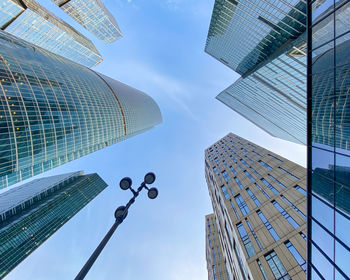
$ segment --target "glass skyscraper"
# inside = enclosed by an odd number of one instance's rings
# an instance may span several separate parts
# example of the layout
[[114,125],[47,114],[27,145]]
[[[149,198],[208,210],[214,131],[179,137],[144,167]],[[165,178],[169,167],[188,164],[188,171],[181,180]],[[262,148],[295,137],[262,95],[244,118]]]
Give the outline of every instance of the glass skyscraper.
[[86,66],[91,67],[96,65],[102,61],[102,57],[92,42],[68,24],[58,18],[36,2],[35,0],[0,0],[0,25],[1,29],[9,33],[59,55]]
[[109,43],[113,42],[122,37],[122,34],[117,23],[117,22],[113,16],[106,8],[100,0],[51,0],[56,4],[64,11],[78,22],[85,28],[93,34],[98,38],[105,43]]
[[273,136],[300,144],[306,144],[306,18],[306,1],[288,1],[216,0],[214,7],[206,44],[205,51],[238,73],[242,75],[240,79],[219,94],[216,98]]
[[346,0],[308,1],[308,47],[308,143],[308,214],[308,265],[308,279],[324,279],[328,280],[339,279],[350,279],[350,268],[349,264],[350,256],[350,121],[350,1]]
[[97,174],[83,175],[83,172],[72,173],[48,177],[35,180],[0,194],[0,277],[1,279],[14,268],[76,214],[102,191],[108,186]]
[[137,90],[85,67],[19,39],[5,32],[0,31],[0,182],[0,189],[67,162],[93,152],[147,130],[160,123],[162,119],[159,108],[152,98]]

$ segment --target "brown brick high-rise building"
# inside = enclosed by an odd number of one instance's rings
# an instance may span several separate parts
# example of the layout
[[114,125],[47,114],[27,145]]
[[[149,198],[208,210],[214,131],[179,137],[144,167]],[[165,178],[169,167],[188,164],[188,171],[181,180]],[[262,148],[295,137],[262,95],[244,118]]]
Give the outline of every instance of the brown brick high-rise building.
[[[230,133],[210,147],[205,152],[205,164],[206,178],[214,212],[213,216],[206,216],[207,239],[206,244],[209,279],[220,280],[236,280],[261,279],[302,280],[306,279],[306,174],[306,169],[240,137]],[[211,229],[216,229],[215,235],[220,244],[212,246],[208,227],[211,223]],[[220,262],[215,255],[217,263],[213,260],[212,248],[217,251],[221,247]]]

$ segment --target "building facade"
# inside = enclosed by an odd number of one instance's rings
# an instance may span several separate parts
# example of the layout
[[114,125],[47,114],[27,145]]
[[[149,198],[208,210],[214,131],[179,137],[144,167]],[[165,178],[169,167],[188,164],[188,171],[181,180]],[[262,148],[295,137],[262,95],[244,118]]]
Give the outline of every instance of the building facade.
[[85,28],[94,35],[98,38],[105,43],[109,43],[113,42],[122,37],[122,34],[117,23],[117,22],[113,16],[106,8],[100,0],[51,0]]
[[92,67],[102,62],[102,57],[92,42],[72,27],[54,15],[34,0],[0,0],[0,28],[5,31],[17,37],[34,44],[56,54],[88,67]]
[[[205,152],[205,168],[206,178],[215,216],[217,232],[223,253],[223,262],[226,263],[229,279],[233,280],[263,279],[267,280],[274,279],[294,279],[304,280],[306,275],[306,172],[304,168],[286,159],[240,137],[230,133],[210,147]],[[221,279],[217,273],[216,279]]]
[[83,175],[83,172],[72,173],[38,179],[0,194],[0,277],[1,279],[13,269],[36,249],[46,240],[83,208],[102,191],[108,186],[97,174]]
[[306,17],[306,2],[297,0],[285,1],[217,0],[215,2],[206,44],[205,51],[241,75],[242,77],[218,95],[217,99],[273,136],[300,144],[306,144]]
[[152,98],[141,92],[124,84],[19,39],[0,30],[0,189],[72,160],[93,152],[147,130],[160,123],[162,119],[159,108]]
[[349,235],[350,221],[350,1],[340,0],[342,1],[309,1],[308,18],[308,100],[308,211],[308,279],[330,279],[350,279],[350,269],[349,265],[350,253],[350,239]]
[[221,248],[222,241],[219,240],[220,236],[218,232],[216,222],[216,218],[214,214],[210,214],[205,216],[206,228],[206,255],[208,275],[208,280],[229,280],[229,274],[223,253],[222,246]]

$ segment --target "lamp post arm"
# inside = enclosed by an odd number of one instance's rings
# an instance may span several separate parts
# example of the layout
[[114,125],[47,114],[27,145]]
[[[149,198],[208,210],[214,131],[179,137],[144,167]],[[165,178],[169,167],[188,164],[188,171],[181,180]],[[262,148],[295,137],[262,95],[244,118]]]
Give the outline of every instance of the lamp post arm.
[[116,220],[108,232],[95,250],[86,263],[74,280],[83,280],[96,260],[109,240],[117,228],[122,222],[123,221],[119,219],[116,219]]
[[[116,219],[115,222],[110,229],[98,246],[88,260],[77,276],[76,276],[74,280],[83,280],[98,257],[106,245],[113,234],[117,228],[123,221],[125,219],[125,215],[123,218]],[[136,198],[145,186],[147,189],[145,182],[142,182],[140,186],[136,191],[132,189],[131,190],[133,194],[133,196],[126,205],[124,211],[124,213],[128,213],[127,212],[130,207],[135,201]]]

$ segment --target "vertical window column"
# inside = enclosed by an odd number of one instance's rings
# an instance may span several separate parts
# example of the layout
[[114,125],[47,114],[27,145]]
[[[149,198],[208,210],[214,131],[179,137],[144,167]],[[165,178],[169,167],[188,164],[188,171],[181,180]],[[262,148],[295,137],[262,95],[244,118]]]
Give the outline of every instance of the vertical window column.
[[301,267],[306,273],[306,271],[307,267],[306,262],[302,256],[299,253],[290,241],[287,241],[284,243],[290,252]]
[[274,239],[276,241],[278,241],[280,239],[278,235],[275,231],[271,224],[268,221],[261,211],[260,209],[258,212],[257,210],[257,213],[259,217],[264,224],[266,228],[267,228],[271,235]]
[[263,251],[263,248],[257,236],[250,223],[248,219],[246,217],[245,220],[250,230],[258,245],[261,251],[262,249]]
[[255,251],[253,246],[244,227],[242,223],[240,223],[236,225],[240,236],[246,250],[249,257],[251,257],[255,255]]
[[258,207],[262,204],[260,202],[249,188],[246,189],[246,190],[252,199]]
[[287,202],[291,207],[305,219],[306,219],[306,216],[293,204],[288,200],[285,196],[281,195],[281,198]]
[[240,209],[243,215],[249,214],[250,210],[241,196],[242,195],[238,195],[236,196],[235,197],[236,202]]
[[299,227],[299,224],[286,212],[284,208],[280,206],[281,205],[276,202],[277,201],[272,201],[272,203],[275,207],[283,216],[293,227],[295,229]]
[[273,274],[277,280],[291,280],[291,278],[275,252],[273,250],[272,252],[264,256]]

